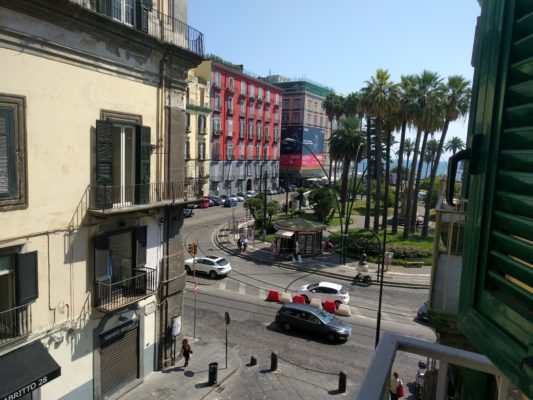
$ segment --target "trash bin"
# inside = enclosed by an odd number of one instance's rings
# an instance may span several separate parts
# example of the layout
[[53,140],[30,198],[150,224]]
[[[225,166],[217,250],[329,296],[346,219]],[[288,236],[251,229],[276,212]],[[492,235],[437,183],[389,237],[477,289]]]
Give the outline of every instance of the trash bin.
[[213,385],[217,383],[218,366],[218,362],[213,362],[209,364],[208,377],[208,383],[209,385]]

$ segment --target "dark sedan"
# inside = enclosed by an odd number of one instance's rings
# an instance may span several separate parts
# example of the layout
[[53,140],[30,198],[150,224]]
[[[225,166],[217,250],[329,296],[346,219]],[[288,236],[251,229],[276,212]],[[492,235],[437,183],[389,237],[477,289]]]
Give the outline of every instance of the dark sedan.
[[330,342],[341,341],[346,341],[349,337],[351,333],[351,326],[346,322],[339,319],[327,312],[311,305],[296,303],[287,303],[277,313],[275,319],[279,326],[286,331],[299,330],[315,334],[324,337]]

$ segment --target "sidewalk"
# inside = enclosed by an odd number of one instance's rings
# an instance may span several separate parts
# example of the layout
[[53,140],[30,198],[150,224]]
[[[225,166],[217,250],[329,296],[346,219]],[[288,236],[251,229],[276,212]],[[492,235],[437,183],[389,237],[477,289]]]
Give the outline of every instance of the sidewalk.
[[[184,359],[177,361],[175,366],[158,372],[154,372],[144,379],[143,383],[122,396],[120,400],[144,400],[148,399],[169,400],[181,399],[200,400],[205,398],[219,388],[221,384],[238,371],[241,363],[234,348],[228,348],[228,365],[226,369],[225,345],[223,341],[211,338],[194,340],[188,337],[193,351],[187,368],[183,369]],[[213,362],[218,362],[218,374],[217,384],[210,386],[208,382],[209,374],[209,364]]]
[[[378,265],[374,263],[367,263],[367,268],[359,266],[358,261],[346,257],[346,265],[340,264],[340,257],[338,253],[325,252],[316,256],[302,259],[301,264],[292,260],[288,260],[272,255],[271,244],[258,241],[250,242],[246,252],[238,252],[236,242],[232,234],[226,230],[220,230],[215,233],[215,241],[218,247],[228,253],[237,256],[262,264],[274,265],[285,268],[312,272],[316,274],[351,281],[358,272],[371,275],[375,283],[378,279]],[[431,265],[414,268],[410,268],[392,265],[384,274],[383,285],[425,289],[429,288],[431,271]]]

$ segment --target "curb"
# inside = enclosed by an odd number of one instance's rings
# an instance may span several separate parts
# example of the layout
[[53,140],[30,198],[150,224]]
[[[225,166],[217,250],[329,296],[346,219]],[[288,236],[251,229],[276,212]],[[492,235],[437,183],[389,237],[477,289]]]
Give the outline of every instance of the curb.
[[201,397],[198,399],[202,400],[206,399],[209,396],[216,390],[240,369],[240,364],[238,364],[236,368],[227,375],[227,376],[211,387],[212,388]]
[[[329,272],[328,272],[313,268],[306,268],[275,261],[261,257],[253,256],[244,256],[243,254],[231,249],[220,241],[219,234],[220,229],[216,229],[216,234],[213,235],[215,244],[222,250],[228,254],[245,259],[270,265],[275,265],[281,268],[306,272],[312,272],[318,275],[334,278],[351,282],[354,277],[348,277],[345,275]],[[403,282],[384,281],[383,282],[383,286],[397,287],[411,289],[429,289],[430,285],[415,284]]]

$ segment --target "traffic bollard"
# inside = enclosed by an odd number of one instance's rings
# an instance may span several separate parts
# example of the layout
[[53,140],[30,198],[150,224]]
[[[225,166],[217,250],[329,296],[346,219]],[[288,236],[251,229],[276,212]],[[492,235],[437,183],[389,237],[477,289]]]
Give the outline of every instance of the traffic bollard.
[[346,372],[345,372],[341,370],[339,374],[339,378],[338,391],[340,393],[342,393],[346,392],[346,386],[347,376]]
[[278,356],[276,352],[272,352],[271,355],[271,371],[276,371],[278,367]]
[[250,366],[254,366],[257,365],[257,360],[255,356],[251,356],[250,362]]

